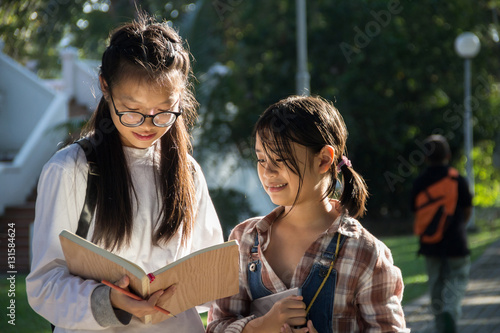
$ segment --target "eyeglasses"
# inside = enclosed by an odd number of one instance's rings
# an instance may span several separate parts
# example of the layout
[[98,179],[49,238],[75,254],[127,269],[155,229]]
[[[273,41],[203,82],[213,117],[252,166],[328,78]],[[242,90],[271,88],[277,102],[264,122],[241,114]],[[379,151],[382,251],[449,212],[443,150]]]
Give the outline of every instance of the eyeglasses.
[[[154,115],[145,115],[139,112],[133,111],[127,111],[119,112],[116,107],[111,92],[110,94],[111,100],[116,114],[119,118],[120,122],[125,126],[130,127],[137,127],[141,125],[145,122],[146,118],[151,118],[154,125],[158,127],[167,127],[173,124],[182,113],[182,109],[178,112],[166,111],[160,112]],[[172,106],[172,107],[180,101],[178,99]]]

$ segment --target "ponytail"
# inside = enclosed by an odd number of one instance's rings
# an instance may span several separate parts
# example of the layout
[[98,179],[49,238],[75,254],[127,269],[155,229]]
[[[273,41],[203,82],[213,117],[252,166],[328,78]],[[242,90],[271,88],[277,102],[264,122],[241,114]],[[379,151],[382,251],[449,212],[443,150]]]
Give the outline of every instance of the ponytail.
[[348,212],[350,216],[355,218],[363,216],[366,211],[366,201],[369,195],[366,183],[360,174],[358,174],[351,166],[343,164],[341,168],[343,180],[343,190],[340,198],[340,202],[344,210]]

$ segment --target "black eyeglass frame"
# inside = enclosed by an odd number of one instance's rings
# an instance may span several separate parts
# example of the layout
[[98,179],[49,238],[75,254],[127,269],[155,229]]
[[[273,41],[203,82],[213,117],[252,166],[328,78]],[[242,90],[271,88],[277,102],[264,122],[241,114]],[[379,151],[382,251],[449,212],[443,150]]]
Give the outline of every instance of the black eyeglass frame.
[[[181,108],[179,112],[167,111],[163,111],[158,113],[154,115],[145,115],[139,112],[135,111],[118,111],[115,105],[113,97],[110,91],[110,97],[116,114],[119,118],[121,124],[127,127],[136,127],[140,126],[145,122],[146,118],[152,118],[152,122],[155,126],[160,127],[167,127],[173,125],[176,121],[179,116],[183,113]],[[142,121],[136,124],[127,124],[122,121],[122,116],[127,115],[125,114],[138,114],[142,117]],[[166,124],[157,124],[154,119],[159,115],[165,114],[166,113],[172,114],[175,116],[174,120]],[[173,107],[178,103],[180,99],[171,106]]]

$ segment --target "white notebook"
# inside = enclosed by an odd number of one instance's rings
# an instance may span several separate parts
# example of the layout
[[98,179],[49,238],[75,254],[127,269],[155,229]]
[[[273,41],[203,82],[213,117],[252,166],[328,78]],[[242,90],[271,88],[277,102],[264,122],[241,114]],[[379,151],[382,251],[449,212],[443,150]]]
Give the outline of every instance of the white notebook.
[[253,301],[251,305],[251,314],[252,314],[258,317],[262,316],[268,312],[276,302],[280,300],[289,296],[297,295],[301,295],[301,289],[297,287],[290,289],[284,291],[267,296],[259,298]]

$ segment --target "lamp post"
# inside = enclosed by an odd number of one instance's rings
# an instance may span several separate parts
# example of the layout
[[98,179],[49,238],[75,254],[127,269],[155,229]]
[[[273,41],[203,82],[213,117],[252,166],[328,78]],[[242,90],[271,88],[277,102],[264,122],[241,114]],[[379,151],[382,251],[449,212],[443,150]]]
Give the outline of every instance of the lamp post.
[[[471,97],[471,73],[470,64],[472,59],[479,53],[480,47],[480,42],[478,37],[474,34],[470,32],[464,32],[457,37],[454,44],[455,50],[460,57],[464,59],[464,139],[464,144],[467,161],[466,162],[466,169],[468,181],[472,195],[474,195],[475,187],[473,170],[472,149],[473,143],[471,113],[470,99]],[[475,229],[475,211],[473,206],[471,217],[468,223],[468,229]]]
[[296,89],[297,95],[301,95],[308,96],[310,91],[310,76],[307,67],[307,55],[306,12],[306,5],[305,0],[296,0],[296,13],[297,35],[297,64],[296,85]]

